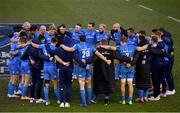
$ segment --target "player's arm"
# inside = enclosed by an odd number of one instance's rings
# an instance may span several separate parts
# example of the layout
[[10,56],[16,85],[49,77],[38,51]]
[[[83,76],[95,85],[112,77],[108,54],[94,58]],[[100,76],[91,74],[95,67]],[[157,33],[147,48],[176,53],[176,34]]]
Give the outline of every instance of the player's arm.
[[99,51],[95,51],[95,55],[97,55],[97,56],[108,64],[111,64],[111,60],[107,60],[106,57],[103,56]]
[[13,42],[18,42],[19,41],[19,37],[15,38],[11,38],[10,41]]
[[100,45],[99,47],[109,50],[111,50],[115,51],[117,48],[113,46],[107,45]]
[[70,52],[74,52],[76,50],[72,47],[69,47],[62,44],[59,46],[61,47],[66,51]]
[[15,50],[17,51],[10,51],[10,53],[9,54],[13,56],[15,56],[19,54],[19,50]]
[[32,42],[33,43],[31,43],[34,48],[39,48],[40,45]]
[[149,44],[147,44],[141,47],[137,47],[137,51],[143,51],[147,49]]
[[56,55],[54,55],[55,58],[57,62],[58,62],[66,66],[69,66],[71,64],[69,62],[65,62],[60,58]]

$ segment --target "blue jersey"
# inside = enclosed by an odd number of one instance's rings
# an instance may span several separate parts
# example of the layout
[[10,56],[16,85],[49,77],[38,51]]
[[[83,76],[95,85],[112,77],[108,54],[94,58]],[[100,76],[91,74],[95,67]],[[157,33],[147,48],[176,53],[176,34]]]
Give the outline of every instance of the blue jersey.
[[[28,47],[28,45],[24,47],[19,49],[20,56],[22,56],[27,49]],[[30,63],[29,60],[21,60],[21,64],[25,63],[23,64],[29,64]]]
[[107,32],[102,32],[104,33],[97,32],[95,36],[96,44],[97,42],[99,46],[101,44],[101,40],[104,39],[108,42],[109,45],[110,39],[109,41],[109,36]]
[[86,43],[86,42],[82,42],[78,44],[76,44],[72,47],[76,50],[74,51],[77,51],[79,59],[81,58],[86,60],[93,56],[95,51],[96,51],[96,49],[93,45],[89,44]]
[[[12,42],[10,46],[10,51],[14,52],[15,51],[19,49],[19,47],[17,46],[19,46],[18,42]],[[14,56],[13,56],[11,60],[11,62],[15,62],[13,63],[17,62],[20,62],[20,56],[18,55]],[[19,35],[18,34],[14,34],[12,38],[17,38]]]
[[119,32],[112,32],[114,33],[110,35],[112,35],[112,38],[115,42],[116,46],[120,45],[120,39],[122,35],[121,31],[117,31]]
[[128,36],[127,41],[129,45],[139,46],[138,45],[138,38],[135,34],[134,36]]
[[88,31],[90,30],[85,29],[83,30],[85,37],[86,35],[86,43],[90,44],[95,46],[95,40],[96,30]]
[[[45,37],[45,41],[46,43],[49,36],[49,33],[47,32],[44,34],[43,35]],[[36,34],[36,35],[38,39],[39,35],[41,35],[38,31]]]
[[77,33],[74,29],[73,31],[72,29],[71,34],[73,40],[73,44],[81,43],[80,42],[79,36],[80,37],[82,35],[84,35],[84,32],[82,30],[78,32]]
[[46,35],[45,39],[46,37],[46,42],[44,43],[49,44],[50,44],[53,37],[54,39],[55,35],[47,34],[49,35]]
[[[49,44],[48,45],[42,44],[38,47],[41,49],[42,49],[44,55],[47,56],[51,56],[50,53],[50,51],[56,51],[57,48],[53,45]],[[44,64],[45,67],[56,66],[56,64],[55,60],[51,61],[46,61],[45,59]],[[49,46],[49,51],[48,49]]]
[[[117,49],[121,55],[125,56],[130,57],[130,58],[134,56],[135,50],[136,52],[137,47],[133,45],[131,45],[125,44],[127,45],[118,46]],[[124,64],[121,64],[121,66],[124,66]]]

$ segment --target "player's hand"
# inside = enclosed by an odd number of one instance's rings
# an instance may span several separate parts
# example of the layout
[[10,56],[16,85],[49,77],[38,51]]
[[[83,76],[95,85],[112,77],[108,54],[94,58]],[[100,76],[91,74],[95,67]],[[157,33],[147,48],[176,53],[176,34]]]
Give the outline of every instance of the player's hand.
[[174,54],[174,52],[171,52],[171,56],[175,55]]
[[70,64],[70,62],[65,62],[62,64],[68,67]]
[[89,70],[90,68],[88,64],[86,67],[86,70]]
[[131,66],[131,64],[127,63],[126,66],[128,68],[132,67]]
[[35,63],[35,61],[31,59],[30,58],[30,62],[33,66]]
[[62,44],[58,47],[63,47],[65,45],[63,44]]
[[109,66],[111,64],[111,60],[107,60],[106,62]]
[[49,57],[49,61],[52,61],[54,58],[53,57]]
[[86,64],[86,60],[82,59],[81,61],[85,64]]
[[146,61],[144,60],[140,63],[145,64],[146,64]]
[[133,61],[133,57],[131,57],[131,61]]
[[97,48],[100,48],[101,46],[102,45],[97,45]]
[[157,47],[157,45],[155,42],[153,45],[152,43],[152,47],[155,47],[153,48]]

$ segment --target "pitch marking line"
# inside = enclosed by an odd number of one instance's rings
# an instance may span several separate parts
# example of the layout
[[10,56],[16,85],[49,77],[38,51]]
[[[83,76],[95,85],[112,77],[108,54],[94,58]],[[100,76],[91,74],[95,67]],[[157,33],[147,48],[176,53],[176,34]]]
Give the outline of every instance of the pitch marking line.
[[180,20],[177,19],[173,17],[169,16],[167,17],[172,20],[180,23]]
[[152,11],[154,10],[150,8],[140,4],[138,6],[147,10]]

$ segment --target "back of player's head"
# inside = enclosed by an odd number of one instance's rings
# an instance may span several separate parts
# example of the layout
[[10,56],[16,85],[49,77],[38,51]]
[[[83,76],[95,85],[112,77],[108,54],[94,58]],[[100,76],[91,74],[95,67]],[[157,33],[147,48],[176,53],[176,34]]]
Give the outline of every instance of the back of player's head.
[[140,34],[145,36],[146,34],[147,33],[143,30],[140,30],[139,33]]
[[122,38],[121,36],[120,42],[125,43],[127,43],[127,38],[123,36]]
[[20,32],[22,28],[22,26],[18,25],[14,27],[13,26],[13,31],[16,32]]
[[161,32],[165,33],[167,31],[163,28],[161,26],[158,30]]
[[91,27],[95,27],[95,23],[94,22],[89,22],[88,24],[93,26]]
[[22,31],[21,31],[19,35],[19,37],[23,37],[27,38],[28,36],[26,32]]
[[30,31],[35,31],[39,28],[35,25],[32,25],[30,29]]
[[19,42],[22,43],[27,43],[27,38],[23,36],[19,38]]
[[81,35],[79,38],[81,42],[85,42],[86,40],[86,36],[85,35]]
[[154,33],[158,31],[158,29],[152,29],[152,33]]
[[101,45],[107,45],[108,43],[106,39],[102,39],[101,41]]
[[144,35],[140,35],[139,38],[139,42],[138,46],[142,46],[149,43],[148,42],[146,39]]
[[55,37],[51,39],[51,43],[57,43],[58,41],[57,37]]

